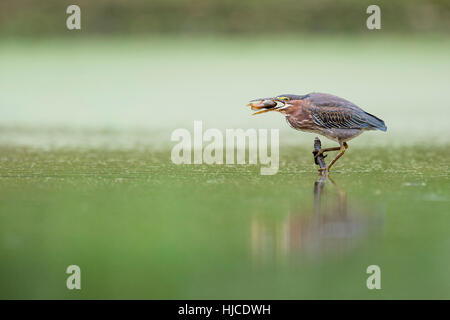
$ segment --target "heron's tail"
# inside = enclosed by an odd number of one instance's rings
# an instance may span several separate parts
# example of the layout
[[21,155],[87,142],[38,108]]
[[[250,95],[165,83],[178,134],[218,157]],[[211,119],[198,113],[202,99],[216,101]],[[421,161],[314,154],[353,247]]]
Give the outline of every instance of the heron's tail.
[[368,116],[367,118],[367,122],[372,128],[380,130],[385,132],[386,130],[387,132],[387,128],[384,122],[384,121],[373,115],[369,113],[365,112]]

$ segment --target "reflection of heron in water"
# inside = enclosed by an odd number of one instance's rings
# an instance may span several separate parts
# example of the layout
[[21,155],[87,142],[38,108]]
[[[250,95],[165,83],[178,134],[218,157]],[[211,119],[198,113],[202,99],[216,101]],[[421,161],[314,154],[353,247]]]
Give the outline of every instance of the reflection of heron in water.
[[[377,231],[381,228],[383,219],[381,213],[360,204],[356,205],[350,205],[347,200],[346,192],[341,188],[329,177],[321,176],[314,184],[314,209],[304,209],[294,204],[282,221],[275,222],[266,220],[261,216],[255,215],[252,222],[252,252],[256,258],[269,261],[273,259],[304,254],[312,255],[335,254],[342,253],[362,244],[364,239],[373,231]],[[328,183],[333,187],[325,188]]]

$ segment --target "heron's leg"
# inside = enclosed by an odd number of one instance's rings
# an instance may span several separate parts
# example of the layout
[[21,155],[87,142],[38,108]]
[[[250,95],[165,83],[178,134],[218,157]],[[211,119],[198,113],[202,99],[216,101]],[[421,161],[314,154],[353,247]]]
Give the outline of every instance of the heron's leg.
[[336,162],[345,152],[348,148],[348,144],[345,142],[343,142],[341,149],[340,147],[341,152],[333,159],[327,167],[327,171],[331,170],[330,169]]
[[[314,158],[316,166],[317,165],[319,165],[318,158],[318,157],[322,155],[326,152],[331,151],[336,151],[341,150],[341,147],[334,147],[330,148],[322,148],[316,151],[313,151]],[[326,169],[324,168],[320,169],[318,170],[320,171]],[[323,156],[324,159],[327,156]]]

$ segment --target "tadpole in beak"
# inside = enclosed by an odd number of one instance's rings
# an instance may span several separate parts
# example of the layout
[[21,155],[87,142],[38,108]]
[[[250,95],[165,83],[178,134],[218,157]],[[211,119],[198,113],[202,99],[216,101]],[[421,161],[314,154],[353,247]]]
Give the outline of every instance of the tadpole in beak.
[[250,105],[252,110],[269,109],[275,108],[277,105],[277,103],[272,99],[258,99],[250,101],[249,105],[249,107]]
[[260,114],[263,113],[270,111],[278,111],[279,107],[280,107],[279,102],[283,103],[282,101],[276,100],[272,98],[265,98],[261,99],[257,99],[253,100],[248,104],[251,108],[253,110],[261,110],[253,114],[254,115]]

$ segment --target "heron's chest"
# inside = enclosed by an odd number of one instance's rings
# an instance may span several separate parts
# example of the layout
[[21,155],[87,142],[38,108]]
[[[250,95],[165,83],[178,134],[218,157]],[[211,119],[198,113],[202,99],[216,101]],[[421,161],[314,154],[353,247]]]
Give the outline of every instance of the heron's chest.
[[286,115],[286,119],[289,125],[293,128],[298,130],[311,131],[315,131],[317,128],[313,120],[309,114],[303,113],[298,113],[293,115],[289,114]]

